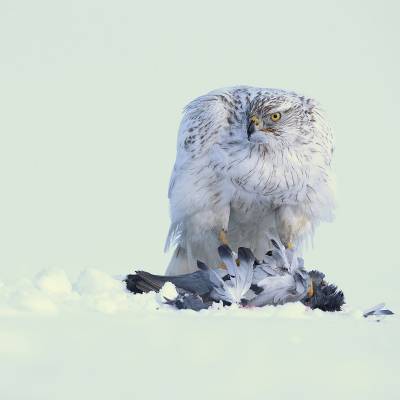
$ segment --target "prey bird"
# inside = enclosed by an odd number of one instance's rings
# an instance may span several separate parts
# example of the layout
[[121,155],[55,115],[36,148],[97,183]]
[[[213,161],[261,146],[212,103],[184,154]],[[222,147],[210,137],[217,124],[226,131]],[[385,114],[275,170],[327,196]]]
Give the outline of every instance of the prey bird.
[[226,304],[239,304],[246,307],[259,307],[267,305],[277,305],[293,302],[300,301],[311,308],[318,308],[324,311],[339,311],[344,303],[344,294],[334,285],[330,285],[325,282],[323,273],[316,271],[305,271],[303,260],[295,255],[294,249],[287,249],[280,243],[272,238],[271,242],[273,249],[268,252],[262,261],[256,260],[251,250],[247,248],[239,247],[237,257],[227,245],[218,246],[218,251],[220,259],[219,265],[224,267],[210,268],[198,260],[198,270],[187,274],[166,276],[156,275],[143,271],[136,271],[136,274],[128,275],[125,280],[127,288],[130,292],[139,293],[154,291],[159,291],[167,281],[175,285],[178,297],[165,300],[178,308],[198,310],[210,307],[213,302],[222,302]]

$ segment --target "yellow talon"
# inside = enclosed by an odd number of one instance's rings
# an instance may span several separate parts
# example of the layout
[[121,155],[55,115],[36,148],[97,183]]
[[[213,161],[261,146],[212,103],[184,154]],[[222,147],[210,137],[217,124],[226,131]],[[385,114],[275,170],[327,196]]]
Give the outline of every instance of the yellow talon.
[[218,238],[220,242],[221,243],[225,245],[228,245],[227,233],[226,232],[223,228],[219,233]]
[[287,249],[291,250],[292,249],[295,247],[293,243],[292,242],[288,242],[287,245]]
[[314,285],[312,279],[310,283],[310,284],[307,290],[307,297],[309,298],[313,296],[314,294]]

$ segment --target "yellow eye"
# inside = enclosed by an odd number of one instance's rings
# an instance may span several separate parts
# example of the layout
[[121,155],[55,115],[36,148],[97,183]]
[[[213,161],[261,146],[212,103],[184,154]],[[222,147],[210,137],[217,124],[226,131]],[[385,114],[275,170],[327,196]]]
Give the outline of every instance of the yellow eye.
[[280,120],[281,118],[281,113],[277,112],[272,114],[271,115],[270,117],[273,122],[276,122]]

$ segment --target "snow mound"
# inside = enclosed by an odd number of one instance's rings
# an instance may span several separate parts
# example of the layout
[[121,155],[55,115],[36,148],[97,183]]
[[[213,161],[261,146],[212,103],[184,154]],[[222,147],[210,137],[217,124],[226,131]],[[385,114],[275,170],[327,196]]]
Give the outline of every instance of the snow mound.
[[67,296],[71,294],[72,290],[72,286],[64,270],[58,269],[50,269],[41,272],[37,276],[35,281],[38,288],[44,292],[50,295],[63,296]]
[[122,280],[111,276],[104,272],[94,269],[87,269],[80,274],[76,282],[71,282],[65,271],[58,269],[49,269],[41,272],[33,279],[21,279],[9,285],[0,284],[0,315],[14,315],[24,313],[29,313],[50,315],[68,311],[93,310],[107,314],[111,314],[121,311],[132,309],[156,309],[159,305],[156,294],[152,293],[141,296],[133,296],[125,290],[125,286]]

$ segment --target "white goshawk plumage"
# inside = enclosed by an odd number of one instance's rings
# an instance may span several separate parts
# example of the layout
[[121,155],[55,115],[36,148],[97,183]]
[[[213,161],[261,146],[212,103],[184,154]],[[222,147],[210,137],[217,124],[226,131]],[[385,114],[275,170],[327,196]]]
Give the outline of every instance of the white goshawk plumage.
[[186,106],[179,130],[176,159],[171,178],[169,192],[171,216],[171,224],[166,246],[175,245],[175,250],[167,270],[168,274],[179,274],[196,271],[197,259],[210,266],[217,266],[220,261],[217,250],[222,241],[226,243],[235,251],[241,246],[250,248],[258,259],[262,259],[269,248],[272,238],[278,239],[288,247],[300,251],[306,240],[311,237],[317,224],[322,221],[331,220],[334,201],[330,166],[333,149],[332,133],[319,106],[314,100],[286,90],[240,86],[213,91],[194,100]]

